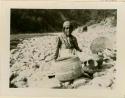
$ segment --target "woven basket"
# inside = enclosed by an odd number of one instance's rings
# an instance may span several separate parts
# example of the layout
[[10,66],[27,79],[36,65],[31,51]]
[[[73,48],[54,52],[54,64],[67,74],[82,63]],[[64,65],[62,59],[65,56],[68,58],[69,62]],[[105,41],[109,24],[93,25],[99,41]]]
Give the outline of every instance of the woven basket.
[[92,53],[96,54],[98,52],[103,50],[107,48],[110,49],[111,49],[113,48],[113,44],[111,40],[106,37],[99,37],[95,39],[94,39],[92,43],[91,44],[90,48],[92,52]]
[[69,57],[67,58],[62,58],[55,62],[55,65],[54,63],[53,67],[55,74],[55,76],[58,80],[63,82],[72,80],[78,78],[80,75],[81,77],[81,63],[79,58],[77,57]]

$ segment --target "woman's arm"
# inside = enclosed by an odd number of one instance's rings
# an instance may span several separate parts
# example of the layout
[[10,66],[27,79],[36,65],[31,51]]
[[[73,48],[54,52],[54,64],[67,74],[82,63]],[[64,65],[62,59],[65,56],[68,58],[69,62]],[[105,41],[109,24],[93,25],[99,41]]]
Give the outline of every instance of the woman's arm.
[[79,52],[83,52],[82,51],[79,47],[77,41],[77,40],[74,36],[74,39],[75,49],[79,51]]
[[56,40],[57,45],[56,43],[56,49],[54,57],[54,61],[55,60],[58,58],[59,54],[59,50],[61,43],[59,36]]

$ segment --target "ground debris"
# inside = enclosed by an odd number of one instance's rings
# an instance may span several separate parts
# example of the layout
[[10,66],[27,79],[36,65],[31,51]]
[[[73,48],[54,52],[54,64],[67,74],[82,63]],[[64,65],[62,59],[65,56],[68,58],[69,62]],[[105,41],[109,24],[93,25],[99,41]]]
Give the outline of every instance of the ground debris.
[[96,68],[97,70],[93,72],[93,78],[82,76],[78,79],[74,80],[72,84],[65,83],[64,86],[60,87],[60,84],[58,80],[54,79],[49,79],[47,76],[51,67],[54,55],[56,48],[56,40],[55,36],[50,36],[34,37],[21,40],[21,43],[18,44],[16,48],[11,49],[10,54],[10,81],[10,87],[15,87],[19,88],[26,87],[38,87],[57,88],[69,88],[73,89],[78,88],[78,89],[91,88],[114,88],[115,75],[116,71],[115,67],[116,55],[116,38],[115,36],[116,32],[116,28],[106,24],[106,25],[95,24],[88,27],[87,31],[82,33],[83,32],[78,33],[76,29],[73,33],[73,35],[76,36],[80,47],[82,48],[83,52],[78,54],[79,58],[83,62],[82,67],[83,69],[85,66],[85,61],[87,61],[91,59],[95,62],[95,67],[98,65],[96,61],[98,60],[98,57],[95,57],[92,53],[90,49],[90,46],[93,40],[99,37],[104,37],[108,38],[112,41],[113,45],[113,49],[111,50],[105,49],[103,52],[104,57],[103,59],[102,68],[100,69]]

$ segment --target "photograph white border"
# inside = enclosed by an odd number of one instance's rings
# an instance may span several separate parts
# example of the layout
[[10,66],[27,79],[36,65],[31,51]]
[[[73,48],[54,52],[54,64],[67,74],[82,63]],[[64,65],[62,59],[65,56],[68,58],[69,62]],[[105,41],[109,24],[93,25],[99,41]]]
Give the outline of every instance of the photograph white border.
[[[36,97],[34,96],[41,97],[84,97],[88,98],[92,97],[99,97],[118,98],[121,96],[125,95],[125,65],[125,59],[124,61],[125,55],[125,48],[124,43],[125,37],[124,39],[125,31],[125,17],[125,3],[121,2],[77,2],[64,1],[66,2],[60,1],[36,1],[38,2],[32,1],[12,1],[4,2],[4,0],[1,4],[1,25],[2,29],[1,27],[0,39],[1,47],[0,51],[1,55],[0,57],[1,71],[1,91],[2,95],[7,96],[29,96]],[[10,10],[11,8],[15,8],[40,9],[117,9],[117,51],[118,49],[117,58],[117,62],[116,67],[117,71],[116,76],[116,87],[114,90],[100,89],[57,89],[53,89],[33,88],[9,88],[9,64],[10,57],[9,59],[10,53]]]

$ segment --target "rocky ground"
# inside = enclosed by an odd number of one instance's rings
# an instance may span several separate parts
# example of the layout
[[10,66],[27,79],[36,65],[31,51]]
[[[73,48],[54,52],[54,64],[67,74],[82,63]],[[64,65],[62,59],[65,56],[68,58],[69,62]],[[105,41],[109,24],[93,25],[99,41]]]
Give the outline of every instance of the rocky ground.
[[[11,49],[10,54],[10,87],[20,88],[31,87],[35,87],[40,88],[38,87],[44,88],[42,87],[49,88],[75,88],[79,89],[92,88],[102,88],[113,89],[115,86],[115,80],[116,80],[115,76],[116,70],[115,68],[116,64],[115,65],[116,59],[116,27],[112,26],[108,19],[107,20],[97,24],[91,25],[89,26],[87,31],[85,32],[82,31],[82,27],[77,28],[79,29],[74,30],[73,35],[77,37],[78,42],[79,46],[83,51],[82,53],[78,53],[79,59],[83,62],[82,67],[84,70],[84,62],[89,60],[91,59],[95,61],[99,59],[99,55],[98,55],[93,52],[93,48],[90,48],[92,45],[94,39],[103,37],[109,39],[110,44],[106,46],[106,48],[102,53],[104,57],[103,62],[103,64],[101,64],[101,69],[96,68],[98,69],[93,73],[93,78],[82,76],[74,81],[72,84],[68,85],[67,81],[62,87],[60,87],[60,83],[57,79],[53,78],[49,79],[48,77],[49,71],[53,62],[53,58],[55,51],[56,44],[55,37],[56,39],[56,34],[52,36],[52,35],[36,37],[27,38],[23,39],[24,38],[19,39],[19,42],[16,47]],[[102,46],[97,46],[100,47],[105,46],[105,44],[101,42]],[[98,44],[93,44],[93,46],[95,45],[96,46]],[[97,64],[94,65],[97,66]]]

